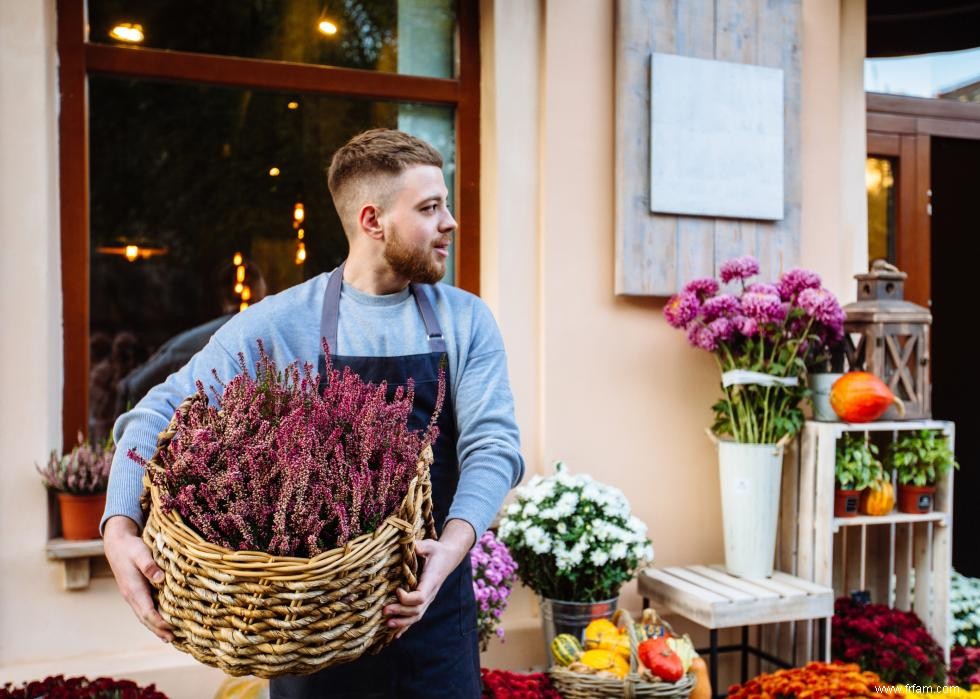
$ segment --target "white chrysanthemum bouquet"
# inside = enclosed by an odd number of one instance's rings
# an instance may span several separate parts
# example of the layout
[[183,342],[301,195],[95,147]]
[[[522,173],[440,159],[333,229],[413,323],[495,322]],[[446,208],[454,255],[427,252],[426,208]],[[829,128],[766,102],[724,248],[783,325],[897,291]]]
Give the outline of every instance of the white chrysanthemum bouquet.
[[632,578],[639,567],[652,563],[653,550],[645,524],[631,513],[627,499],[620,489],[599,483],[587,475],[570,475],[563,462],[555,463],[556,474],[546,478],[534,476],[526,486],[518,488],[516,501],[507,507],[499,526],[498,537],[507,545],[518,564],[518,574],[523,583],[545,598],[577,602],[588,602],[609,599],[617,595],[621,586]]

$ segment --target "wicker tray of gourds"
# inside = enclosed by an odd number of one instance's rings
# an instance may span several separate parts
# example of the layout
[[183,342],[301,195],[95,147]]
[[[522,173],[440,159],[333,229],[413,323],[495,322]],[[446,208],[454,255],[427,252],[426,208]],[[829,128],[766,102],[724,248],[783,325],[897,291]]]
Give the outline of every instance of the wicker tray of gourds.
[[612,620],[602,619],[591,622],[584,632],[584,646],[572,634],[561,634],[554,639],[551,648],[555,665],[548,671],[553,685],[565,699],[645,698],[650,697],[677,699],[710,699],[711,690],[704,661],[698,657],[688,637],[675,634],[672,628],[655,613],[654,609],[644,609],[640,623],[636,624],[625,609],[616,610]]

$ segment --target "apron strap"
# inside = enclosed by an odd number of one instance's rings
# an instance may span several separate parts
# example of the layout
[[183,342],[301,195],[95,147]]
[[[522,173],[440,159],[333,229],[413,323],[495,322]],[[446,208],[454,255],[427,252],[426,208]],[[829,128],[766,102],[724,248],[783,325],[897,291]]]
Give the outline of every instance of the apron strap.
[[[345,262],[329,275],[323,303],[320,332],[321,337],[326,338],[331,354],[337,354],[337,345],[339,318],[339,308]],[[446,342],[436,315],[427,295],[419,284],[411,283],[410,289],[423,320],[431,352],[446,353]]]

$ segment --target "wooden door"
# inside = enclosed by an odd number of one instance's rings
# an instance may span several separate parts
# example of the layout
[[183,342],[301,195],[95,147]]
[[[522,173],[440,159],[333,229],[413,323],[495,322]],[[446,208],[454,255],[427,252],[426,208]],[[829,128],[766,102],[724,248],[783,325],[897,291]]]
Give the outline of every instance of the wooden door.
[[930,207],[931,188],[930,177],[930,136],[926,134],[895,133],[869,130],[867,136],[866,184],[868,189],[869,225],[869,259],[884,257],[908,274],[904,297],[928,308],[931,302],[930,287],[931,256]]

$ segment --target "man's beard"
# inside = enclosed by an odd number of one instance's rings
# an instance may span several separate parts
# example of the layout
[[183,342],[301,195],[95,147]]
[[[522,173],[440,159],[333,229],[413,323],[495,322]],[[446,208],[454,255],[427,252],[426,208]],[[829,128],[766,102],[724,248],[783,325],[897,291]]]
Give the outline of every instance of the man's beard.
[[445,266],[437,263],[433,258],[434,253],[432,248],[427,246],[415,248],[405,245],[398,235],[393,231],[391,235],[387,238],[384,250],[384,259],[398,275],[408,278],[412,283],[431,284],[439,282],[445,274]]

